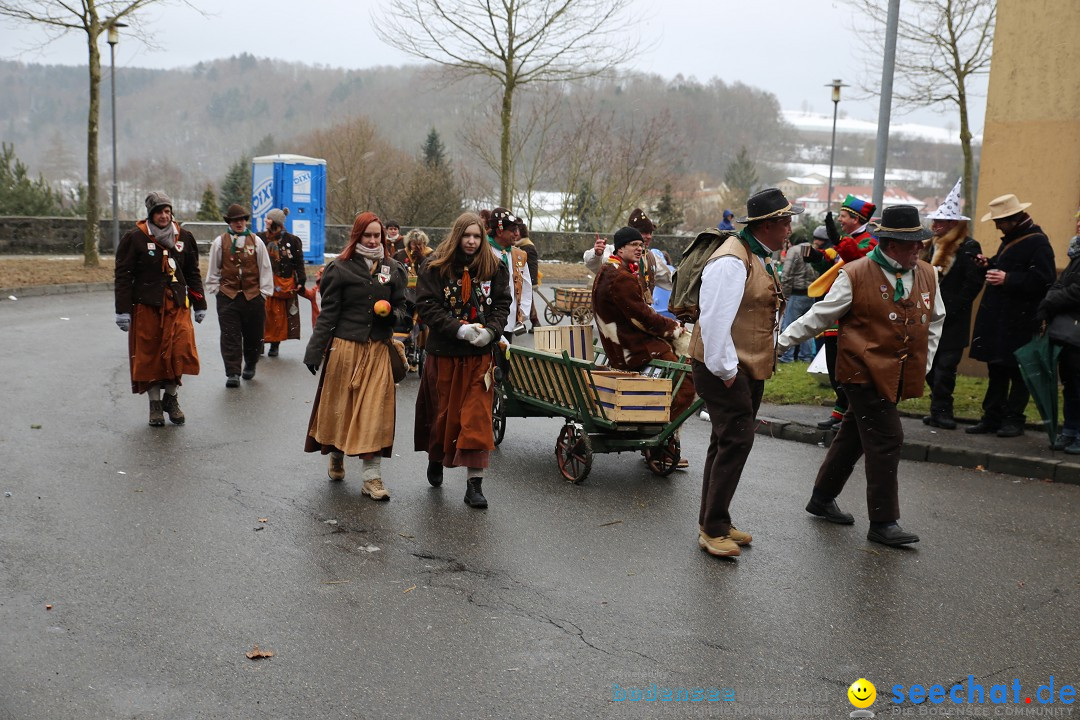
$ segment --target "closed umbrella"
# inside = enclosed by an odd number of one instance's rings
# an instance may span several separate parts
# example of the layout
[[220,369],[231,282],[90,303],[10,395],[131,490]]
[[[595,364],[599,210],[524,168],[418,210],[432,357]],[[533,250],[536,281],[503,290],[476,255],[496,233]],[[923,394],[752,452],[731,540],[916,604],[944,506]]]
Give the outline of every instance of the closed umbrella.
[[1051,443],[1053,443],[1058,433],[1058,387],[1057,360],[1061,350],[1060,346],[1051,343],[1047,335],[1037,335],[1032,341],[1013,352],[1018,362],[1020,371],[1046,427]]

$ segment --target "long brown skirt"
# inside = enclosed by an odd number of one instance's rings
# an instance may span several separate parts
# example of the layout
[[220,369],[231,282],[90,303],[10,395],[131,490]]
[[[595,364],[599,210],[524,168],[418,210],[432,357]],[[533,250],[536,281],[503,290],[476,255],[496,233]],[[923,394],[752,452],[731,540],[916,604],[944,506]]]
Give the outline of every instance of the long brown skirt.
[[425,362],[424,373],[418,393],[415,416],[414,446],[417,451],[427,451],[431,461],[442,463],[446,467],[488,467],[490,450],[494,449],[492,426],[493,387],[485,388],[484,376],[488,374],[493,361],[490,353],[480,356],[449,357],[428,355]]
[[132,324],[128,335],[130,372],[132,393],[143,394],[154,384],[181,384],[181,375],[197,375],[201,369],[196,347],[191,312],[187,307],[179,308],[174,301],[171,293],[166,291],[161,308],[135,303],[132,314]]
[[266,317],[263,335],[264,342],[279,342],[290,339],[300,339],[300,321],[298,297],[291,292],[295,284],[294,278],[286,278],[274,277],[275,294],[265,301],[265,313]]
[[373,457],[380,454],[386,458],[392,455],[396,417],[395,392],[388,347],[385,342],[369,340],[361,343],[334,337],[327,357],[315,399],[305,444],[305,452],[341,452],[349,456]]

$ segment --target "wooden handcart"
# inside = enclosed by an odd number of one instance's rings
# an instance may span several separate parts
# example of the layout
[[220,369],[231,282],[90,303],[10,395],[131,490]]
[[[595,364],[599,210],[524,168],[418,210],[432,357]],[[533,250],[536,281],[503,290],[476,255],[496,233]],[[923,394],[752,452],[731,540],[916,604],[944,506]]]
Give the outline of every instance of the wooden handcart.
[[[569,481],[579,483],[589,474],[595,453],[626,452],[643,452],[649,467],[656,475],[667,476],[675,470],[681,455],[677,431],[684,421],[698,412],[704,401],[699,398],[676,418],[666,417],[671,395],[677,392],[690,369],[688,364],[658,360],[649,363],[653,376],[670,380],[668,394],[634,392],[635,383],[648,381],[640,375],[614,372],[587,361],[573,358],[565,352],[560,356],[511,345],[509,352],[509,373],[496,390],[495,435],[497,443],[501,441],[507,417],[561,417],[566,419],[556,442],[555,453],[560,473]],[[620,407],[619,396],[634,396],[633,407]]]
[[549,325],[558,325],[564,317],[570,317],[573,324],[587,325],[592,322],[591,288],[554,287],[554,299],[550,301],[536,288],[533,289],[533,295],[543,300],[545,305],[544,316]]

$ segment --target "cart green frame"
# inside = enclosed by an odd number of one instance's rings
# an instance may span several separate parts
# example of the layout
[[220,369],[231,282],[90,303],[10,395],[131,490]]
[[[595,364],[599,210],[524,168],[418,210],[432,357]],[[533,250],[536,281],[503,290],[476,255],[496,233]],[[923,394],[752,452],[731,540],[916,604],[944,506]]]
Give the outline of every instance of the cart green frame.
[[[566,420],[556,442],[555,453],[560,472],[569,482],[580,483],[591,470],[594,453],[627,452],[644,452],[649,468],[658,475],[668,476],[676,469],[681,456],[677,431],[684,421],[698,412],[704,401],[699,397],[681,414],[665,423],[618,422],[610,418],[592,379],[592,371],[602,369],[588,361],[572,358],[564,351],[561,356],[510,345],[509,352],[510,371],[496,391],[495,433],[497,442],[501,441],[507,417],[561,417]],[[672,394],[678,391],[691,369],[687,363],[655,360],[648,365],[654,369],[650,375],[672,379]]]

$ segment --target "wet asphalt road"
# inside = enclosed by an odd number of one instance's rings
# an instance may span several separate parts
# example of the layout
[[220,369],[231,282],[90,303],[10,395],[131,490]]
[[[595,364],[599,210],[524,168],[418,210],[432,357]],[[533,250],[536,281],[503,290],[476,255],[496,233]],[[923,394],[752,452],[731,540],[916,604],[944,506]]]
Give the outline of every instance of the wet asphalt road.
[[[324,458],[301,452],[315,381],[301,364],[303,342],[290,341],[239,390],[225,390],[213,309],[197,333],[203,369],[180,389],[187,426],[147,427],[145,398],[130,394],[125,337],[114,325],[110,293],[0,301],[0,372],[4,387],[0,427],[0,718],[535,718],[651,716],[846,717],[846,686],[863,676],[878,685],[877,712],[887,712],[893,684],[951,684],[972,674],[984,686],[1019,679],[1026,694],[1054,675],[1057,686],[1080,683],[1078,488],[913,462],[901,465],[903,524],[924,538],[914,551],[891,550],[868,543],[861,467],[840,500],[858,524],[843,528],[813,520],[802,510],[823,449],[758,436],[732,510],[737,524],[756,538],[738,561],[712,559],[696,548],[696,517],[708,424],[692,418],[681,440],[693,471],[660,480],[633,455],[598,455],[584,485],[561,481],[552,455],[559,420],[513,418],[484,485],[492,507],[484,513],[463,505],[464,471],[450,471],[441,490],[424,480],[425,457],[410,450],[415,377],[399,386],[396,456],[382,465],[392,501],[378,505],[360,495],[359,462],[348,459],[345,484],[327,482]],[[615,703],[614,688],[651,686],[731,688],[734,702]],[[276,656],[255,662],[244,656],[256,643]]]

